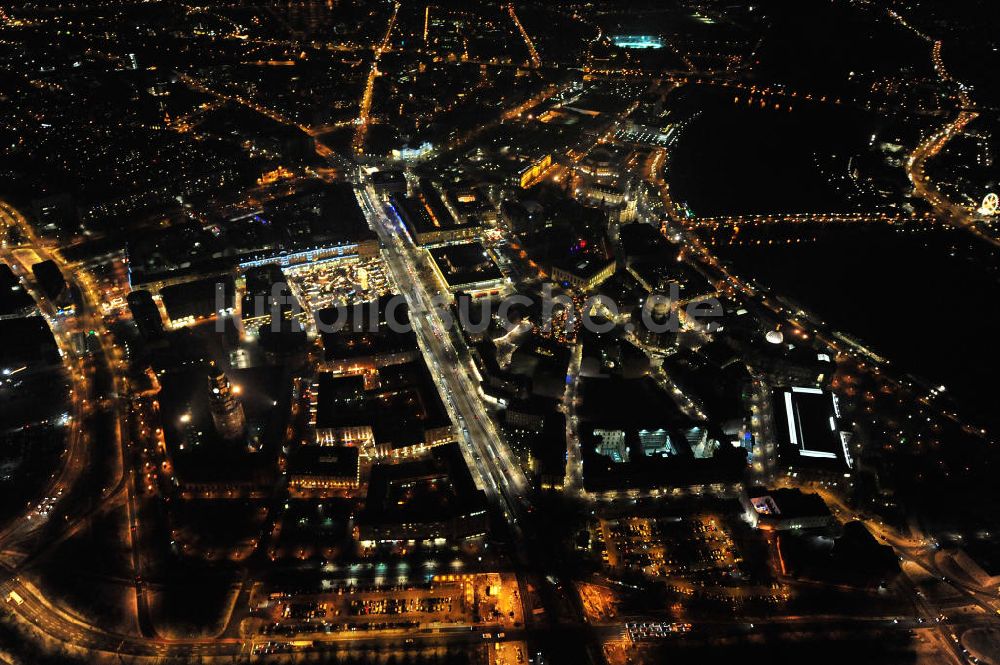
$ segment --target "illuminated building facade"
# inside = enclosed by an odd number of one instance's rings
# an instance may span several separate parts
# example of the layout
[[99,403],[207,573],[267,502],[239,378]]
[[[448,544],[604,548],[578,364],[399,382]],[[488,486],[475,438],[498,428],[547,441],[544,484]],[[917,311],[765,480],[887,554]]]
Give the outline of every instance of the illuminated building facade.
[[526,189],[535,183],[536,180],[552,166],[552,154],[547,154],[539,159],[529,164],[518,173],[520,187]]
[[551,270],[551,276],[553,280],[582,291],[588,291],[594,289],[614,273],[617,265],[615,260],[603,261],[593,258],[585,258],[572,263],[568,263],[561,265],[552,265]]

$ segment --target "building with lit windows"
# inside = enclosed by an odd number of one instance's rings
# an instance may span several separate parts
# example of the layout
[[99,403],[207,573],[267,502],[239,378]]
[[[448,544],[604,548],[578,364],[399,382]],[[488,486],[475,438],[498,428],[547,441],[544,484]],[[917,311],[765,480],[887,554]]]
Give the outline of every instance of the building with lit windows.
[[617,263],[614,259],[608,260],[593,256],[585,256],[572,260],[567,260],[554,263],[551,267],[551,276],[552,280],[581,291],[591,291],[615,273]]
[[489,531],[485,491],[477,489],[457,443],[435,449],[430,457],[418,461],[396,464],[378,465],[373,468],[364,509],[358,517],[357,524],[358,537],[362,542],[429,541],[442,539],[448,542],[455,542],[484,535]]
[[457,220],[464,223],[495,225],[498,219],[498,208],[489,199],[483,190],[477,187],[465,187],[454,189],[449,189],[444,192],[443,200]]
[[481,225],[478,220],[470,219],[464,222],[457,218],[445,203],[436,187],[430,181],[423,179],[420,183],[413,195],[391,194],[390,205],[405,227],[415,243],[422,245],[442,243],[474,238],[481,234]]
[[521,188],[525,189],[529,187],[552,166],[553,160],[551,154],[546,154],[535,160],[530,162],[526,165],[518,172],[517,177],[518,183]]
[[360,483],[360,465],[359,448],[352,446],[327,446],[311,444],[299,446],[290,454],[287,467],[290,492],[294,495],[321,496],[332,490],[356,489]]
[[382,367],[375,371],[363,374],[340,376],[325,372],[321,373],[315,386],[315,442],[323,446],[355,445],[370,448],[374,456],[381,458],[406,458],[422,455],[434,447],[454,441],[454,429],[426,366],[421,360]]
[[406,303],[400,297],[384,296],[377,300],[361,303],[343,309],[331,308],[318,311],[316,315],[318,321],[331,329],[320,332],[324,351],[324,368],[336,374],[355,374],[385,366],[415,361],[421,357],[415,334],[412,330],[403,331],[388,324],[391,320],[403,326],[409,322],[409,315]]
[[436,247],[429,250],[437,279],[444,287],[453,292],[461,291],[475,297],[487,295],[500,295],[507,282],[490,253],[479,241],[460,244]]
[[172,328],[178,328],[210,320],[223,315],[232,314],[235,310],[235,282],[232,276],[228,274],[222,277],[200,279],[173,284],[160,288],[160,294]]

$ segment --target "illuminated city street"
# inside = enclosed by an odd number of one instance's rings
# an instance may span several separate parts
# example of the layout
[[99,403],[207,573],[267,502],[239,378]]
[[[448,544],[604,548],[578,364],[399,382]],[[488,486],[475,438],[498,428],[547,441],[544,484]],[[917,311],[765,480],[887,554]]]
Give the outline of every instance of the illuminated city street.
[[577,3],[302,0],[294,3],[43,1],[0,6],[0,665],[327,663],[398,665],[645,665],[735,662],[883,665],[1000,665],[1000,521],[996,319],[984,314],[1000,293],[1000,152],[995,84],[1000,48],[986,3],[685,0]]

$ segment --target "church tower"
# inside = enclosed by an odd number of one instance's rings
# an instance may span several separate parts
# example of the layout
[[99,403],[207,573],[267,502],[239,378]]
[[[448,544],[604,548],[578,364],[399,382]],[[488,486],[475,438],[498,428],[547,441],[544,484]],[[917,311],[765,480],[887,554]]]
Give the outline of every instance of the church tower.
[[225,375],[213,361],[208,374],[210,408],[215,428],[222,437],[227,440],[234,440],[242,438],[246,431],[246,421],[243,406],[236,396],[239,389],[234,389]]

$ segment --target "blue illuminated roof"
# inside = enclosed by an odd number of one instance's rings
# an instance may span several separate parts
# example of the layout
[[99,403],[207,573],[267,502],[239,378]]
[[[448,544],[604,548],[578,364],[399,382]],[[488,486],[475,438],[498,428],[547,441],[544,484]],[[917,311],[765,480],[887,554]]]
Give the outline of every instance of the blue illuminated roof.
[[647,35],[619,35],[612,37],[612,42],[617,46],[621,48],[636,49],[658,49],[663,47],[663,42],[661,38],[657,36]]

